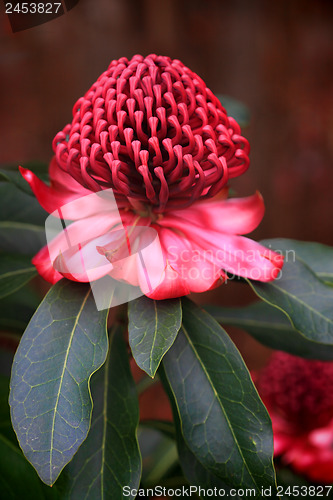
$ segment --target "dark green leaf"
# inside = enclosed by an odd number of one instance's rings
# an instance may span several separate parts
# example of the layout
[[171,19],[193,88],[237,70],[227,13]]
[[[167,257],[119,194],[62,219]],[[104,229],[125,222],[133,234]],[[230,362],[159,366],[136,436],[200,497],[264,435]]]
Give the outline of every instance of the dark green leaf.
[[7,252],[13,252],[31,256],[38,252],[46,243],[44,227],[18,222],[8,222],[0,221],[0,250]]
[[167,378],[176,402],[184,438],[187,445],[200,463],[210,472],[227,484],[235,488],[253,488],[256,492],[256,498],[261,497],[261,487],[274,486],[274,471],[272,462],[273,444],[271,422],[254,386],[249,373],[238,351],[226,333],[215,320],[188,300],[183,298],[183,325],[174,344],[164,358],[163,364]]
[[61,280],[48,293],[32,318],[22,338],[14,359],[11,381],[10,404],[13,425],[23,451],[28,459],[34,466],[43,481],[52,485],[63,468],[72,458],[88,433],[92,408],[89,384],[90,377],[104,362],[107,352],[107,339],[106,328],[107,310],[98,312],[89,286],[74,283],[67,280]]
[[[19,448],[15,433],[12,427],[10,417],[10,410],[8,402],[9,388],[9,377],[0,376],[0,496],[6,499],[15,499],[34,500],[39,498],[44,500],[51,499],[58,499],[57,492],[42,483],[33,467],[27,461]],[[7,356],[13,358],[14,353],[7,352]]]
[[[122,489],[125,485],[136,490],[139,486],[141,473],[141,459],[136,435],[139,419],[139,410],[136,389],[130,370],[126,346],[122,337],[122,332],[118,330],[111,333],[109,354],[104,367],[93,376],[91,386],[94,404],[91,428],[87,438],[73,459],[64,471],[68,476],[66,489],[63,493],[63,499],[78,500],[119,500],[123,499]],[[133,500],[133,495],[126,497]]]
[[164,370],[160,369],[159,373],[161,376],[163,384],[169,397],[173,413],[176,433],[175,438],[176,436],[179,459],[183,472],[189,484],[198,488],[209,489],[211,488],[224,489],[227,493],[230,489],[222,480],[213,474],[202,465],[197,459],[185,442],[182,434],[180,421],[177,408],[176,402],[169,384]]
[[[3,181],[11,183],[19,189],[30,196],[35,196],[31,189],[27,181],[23,177],[20,172],[17,165],[12,165],[10,166],[5,166],[4,168],[0,168],[0,181]],[[47,167],[48,166],[40,162],[30,162],[24,164],[24,168],[29,169],[38,174],[39,178],[45,181],[48,181]]]
[[[327,344],[333,344],[333,287],[326,284],[298,257],[296,252],[296,257],[290,260],[286,259],[282,271],[277,279],[272,282],[265,283],[248,280],[255,293],[263,300],[281,310],[286,314],[294,328],[303,334],[306,338],[315,342],[319,342]],[[275,245],[271,248],[278,250]]]
[[241,127],[245,127],[249,125],[250,119],[250,113],[248,108],[241,102],[229,96],[223,95],[217,95],[218,98],[223,106],[226,110],[229,116],[233,117],[238,123]]
[[157,301],[150,299],[145,295],[129,303],[129,341],[133,356],[138,366],[153,378],[163,357],[173,343],[181,325],[182,315],[180,299],[173,299]]
[[6,500],[17,500],[21,499],[28,500],[60,500],[56,489],[47,487],[40,481],[36,472],[23,455],[20,449],[2,435],[0,435],[0,487],[1,497]]
[[12,252],[29,255],[35,254],[40,248],[46,244],[45,231],[45,221],[48,214],[41,208],[36,199],[20,191],[13,185],[4,183],[0,183],[0,251]]
[[37,275],[36,269],[31,263],[31,259],[22,255],[15,255],[0,253],[0,299],[13,293],[23,286],[35,276]]
[[4,181],[9,182],[13,184],[19,189],[25,193],[31,196],[35,196],[34,195],[29,185],[24,179],[18,170],[10,170],[0,169],[0,181]]
[[333,248],[329,246],[314,242],[306,242],[289,239],[268,239],[261,242],[264,245],[285,254],[285,257],[288,262],[292,262],[295,260],[295,256],[302,261],[323,281],[327,283],[333,284]]
[[0,182],[0,221],[17,222],[28,223],[44,227],[46,218],[49,214],[40,206],[36,198],[32,198],[19,190],[13,185]]
[[233,325],[246,331],[261,343],[271,348],[288,352],[295,355],[310,359],[327,360],[333,360],[333,346],[314,342],[308,339],[293,327],[287,317],[279,309],[275,308],[264,302],[258,302],[245,307],[233,308],[227,308],[216,306],[209,306],[205,307],[208,313],[212,315],[216,320],[224,326]]
[[[179,458],[183,472],[190,485],[197,486],[197,494],[200,492],[199,488],[206,489],[213,489],[215,488],[223,490],[227,496],[230,492],[230,487],[225,484],[222,480],[203,467],[203,466],[197,459],[186,444],[181,434],[179,434],[178,441],[178,448]],[[232,497],[237,500],[240,497]],[[201,498],[204,498],[204,496],[197,495]]]
[[30,288],[23,288],[0,301],[0,330],[7,331],[12,331],[22,333],[24,330],[39,304],[42,299]]

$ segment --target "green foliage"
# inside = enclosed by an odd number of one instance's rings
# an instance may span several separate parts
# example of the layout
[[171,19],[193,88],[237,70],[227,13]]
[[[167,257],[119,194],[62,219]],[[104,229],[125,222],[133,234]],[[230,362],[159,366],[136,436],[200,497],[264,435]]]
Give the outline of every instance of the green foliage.
[[31,258],[21,255],[15,255],[3,253],[0,252],[0,299],[13,293],[30,281],[37,273],[36,268],[31,263]]
[[[0,350],[0,492],[7,499],[66,500],[123,499],[122,486],[139,487],[159,484],[187,484],[180,472],[179,461],[189,484],[209,488],[248,488],[256,490],[254,498],[262,498],[262,488],[275,488],[271,423],[240,354],[222,327],[211,317],[187,299],[155,301],[143,296],[129,304],[129,344],[136,362],[150,377],[155,377],[158,367],[173,408],[175,422],[147,421],[140,427],[140,443],[144,461],[144,472],[141,479],[141,458],[137,440],[139,414],[137,390],[133,381],[122,331],[118,328],[111,328],[109,355],[106,325],[108,311],[98,312],[89,286],[62,280],[51,289],[33,315],[38,299],[25,285],[36,273],[30,258],[45,244],[44,225],[47,214],[30,194],[30,188],[17,172],[0,170],[0,205],[0,329],[5,330],[0,336],[0,342],[15,344],[30,317],[33,316],[22,338],[13,363],[10,400],[13,425],[23,451],[33,467],[25,460],[9,422],[8,389],[8,371],[11,355],[9,350]],[[208,307],[209,311],[221,324],[241,327],[265,345],[308,358],[333,360],[333,249],[321,244],[278,239],[263,242],[266,246],[283,252],[287,258],[280,279],[270,283],[250,282],[251,287],[263,302],[237,308]],[[231,116],[245,122],[248,118],[246,108],[223,97],[222,101]],[[42,481],[50,485],[56,482],[51,490]]]
[[174,299],[159,301],[152,300],[143,296],[129,303],[129,341],[133,355],[138,366],[153,378],[163,357],[173,343],[181,326],[182,314],[180,299]]
[[333,346],[312,341],[307,338],[301,333],[293,327],[291,323],[283,312],[265,302],[257,302],[245,307],[233,308],[226,308],[218,306],[207,306],[205,309],[220,323],[224,326],[231,325],[238,327],[246,331],[261,343],[273,349],[282,350],[298,356],[311,359],[326,360],[333,360]]
[[33,256],[40,248],[46,244],[45,231],[45,220],[48,215],[40,206],[36,199],[17,189],[14,185],[0,182],[0,251],[7,252],[13,252]]
[[[92,376],[91,389],[94,405],[90,432],[87,438],[64,472],[65,480],[60,479],[60,487],[63,499],[74,500],[105,500],[109,499],[116,500],[123,498],[122,489],[126,485],[132,488],[138,488],[141,474],[141,459],[136,435],[139,419],[139,411],[135,385],[131,375],[126,347],[122,337],[122,331],[118,329],[111,332],[109,354],[103,367]],[[126,498],[133,500],[132,495]]]
[[0,376],[0,487],[1,497],[5,499],[16,500],[22,499],[27,500],[60,500],[57,491],[48,487],[41,482],[35,470],[25,458],[18,445],[16,437],[11,425],[8,401],[9,387],[9,377],[4,376]]
[[[27,181],[23,177],[18,169],[18,165],[9,165],[2,168],[0,168],[0,181],[2,181],[10,183],[17,187],[18,189],[34,198],[34,194],[31,189]],[[23,166],[37,174],[40,178],[46,182],[48,181],[48,173],[47,175],[48,166],[41,162],[33,161],[35,162],[28,162],[21,166]]]
[[64,466],[70,461],[89,431],[92,406],[89,384],[91,375],[105,362],[107,351],[106,325],[107,311],[98,312],[89,286],[76,284],[64,279],[55,285],[46,296],[28,325],[15,356],[12,370],[10,399],[12,422],[22,449],[28,459],[34,466],[43,481],[48,484],[53,484]]
[[40,302],[40,298],[37,293],[25,287],[0,300],[0,330],[7,331],[11,331],[20,333],[24,331],[28,322],[33,315]]
[[333,248],[329,246],[314,242],[306,242],[289,239],[276,238],[263,240],[261,243],[266,246],[277,250],[281,253],[284,253],[289,262],[293,262],[296,254],[297,259],[303,261],[316,275],[319,278],[326,283],[333,284]]
[[218,98],[223,106],[226,110],[229,116],[233,117],[238,123],[241,127],[245,127],[249,125],[250,119],[250,113],[248,108],[241,102],[229,96],[225,95],[217,95]]
[[187,299],[183,299],[183,325],[172,347],[163,359],[163,366],[168,384],[173,394],[181,424],[182,434],[187,446],[204,468],[230,486],[252,488],[256,489],[256,497],[260,497],[261,488],[274,485],[274,471],[272,463],[273,445],[271,423],[268,415],[254,387],[249,373],[238,351],[222,328],[208,314],[201,310]]
[[0,489],[2,498],[9,500],[17,500],[21,499],[28,500],[59,500],[58,491],[49,488],[40,481],[34,469],[25,458],[20,449],[2,435],[0,435]]
[[[333,345],[333,287],[326,284],[316,274],[298,255],[297,246],[291,240],[289,251],[295,247],[295,253],[292,259],[286,259],[280,277],[272,282],[265,283],[248,280],[252,288],[261,299],[283,311],[289,319],[295,329],[302,333],[309,340]],[[284,240],[265,240],[265,244],[273,249],[279,250],[286,256],[286,251],[281,248]],[[308,263],[314,263],[319,257],[314,253],[311,260],[307,251]],[[321,266],[314,264],[317,271]],[[289,241],[285,244],[289,247]]]

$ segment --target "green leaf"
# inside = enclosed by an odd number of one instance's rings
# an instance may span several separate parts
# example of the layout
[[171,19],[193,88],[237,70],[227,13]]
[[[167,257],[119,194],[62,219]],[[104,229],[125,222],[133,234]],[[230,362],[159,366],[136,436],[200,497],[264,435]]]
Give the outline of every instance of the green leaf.
[[[295,329],[302,333],[306,338],[315,342],[319,342],[327,344],[333,344],[333,287],[325,284],[296,254],[292,260],[286,259],[282,271],[277,279],[272,282],[264,283],[256,281],[247,280],[255,292],[261,299],[284,312]],[[271,248],[279,250],[275,245]]]
[[[159,372],[168,396],[170,400],[174,418],[174,424],[176,433],[175,435],[177,442],[179,460],[184,474],[189,484],[198,488],[200,487],[204,489],[216,488],[218,489],[223,488],[227,493],[230,489],[223,481],[208,470],[200,463],[187,445],[182,435],[181,424],[178,413],[176,402],[162,366]],[[164,432],[164,428],[162,427],[160,432]]]
[[2,498],[9,500],[60,500],[56,488],[49,488],[40,481],[36,472],[23,455],[20,449],[2,435],[0,435],[0,489]]
[[[197,487],[197,493],[200,491],[198,487],[209,489],[223,489],[227,496],[230,492],[230,487],[225,484],[222,480],[203,467],[203,466],[191,451],[180,434],[178,435],[178,450],[179,458],[184,475],[190,484]],[[205,497],[197,495],[201,498]],[[238,496],[232,498],[239,498]]]
[[[34,469],[25,458],[19,448],[15,433],[12,427],[10,417],[10,410],[8,402],[9,388],[9,377],[4,376],[0,376],[0,490],[2,498],[15,500],[20,499],[28,500],[43,499],[59,499],[55,488],[51,489],[42,483]],[[14,353],[6,352],[7,356],[13,358]]]
[[29,223],[44,227],[46,218],[49,214],[40,206],[36,198],[31,197],[17,189],[14,185],[0,182],[0,221]]
[[22,255],[15,255],[0,253],[0,299],[15,292],[22,287],[34,277],[37,273],[36,268],[31,263],[31,259]]
[[319,278],[326,283],[333,284],[333,247],[314,242],[306,242],[288,239],[275,238],[277,239],[268,239],[261,242],[264,245],[285,254],[285,257],[288,262],[292,262],[295,260],[295,256],[306,264],[317,276]]
[[12,252],[29,255],[34,255],[40,248],[46,244],[45,229],[45,221],[48,214],[40,206],[36,199],[20,191],[13,185],[5,183],[0,183],[0,251],[8,252]]
[[12,331],[22,333],[26,327],[29,321],[39,304],[41,299],[35,291],[29,288],[25,289],[23,288],[0,300],[0,330],[5,331]]
[[150,299],[143,295],[142,297],[130,302],[128,307],[129,315],[129,342],[133,355],[138,366],[150,376],[154,377],[162,358],[172,345],[181,326],[182,316],[181,304],[180,299],[173,299],[157,301]]
[[[67,484],[62,498],[73,500],[111,500],[123,499],[123,487],[128,486],[132,489],[137,489],[140,483],[141,469],[141,458],[136,435],[139,419],[139,410],[136,389],[130,370],[126,346],[120,329],[111,332],[109,354],[103,368],[92,377],[91,389],[94,403],[91,428],[87,438],[73,459],[64,471],[67,476]],[[133,495],[126,498],[134,499]]]
[[81,444],[85,439],[89,430],[92,407],[89,385],[90,377],[105,361],[108,345],[106,330],[107,310],[98,312],[89,286],[61,280],[47,294],[31,320],[22,338],[14,359],[11,381],[10,399],[12,422],[22,449],[28,460],[33,464],[41,478],[47,484],[53,484],[63,468],[72,458]]
[[261,487],[274,487],[274,471],[272,462],[273,444],[271,423],[267,412],[261,401],[253,384],[249,373],[238,351],[226,333],[215,320],[188,300],[183,298],[183,327],[180,331],[174,344],[163,360],[163,367],[177,405],[178,414],[181,421],[182,434],[188,447],[203,467],[233,488],[253,488],[256,492],[256,498],[261,496]]
[[24,179],[18,170],[10,170],[0,169],[0,181],[2,181],[9,182],[13,184],[19,189],[25,193],[31,196],[35,196],[34,195],[28,183]]
[[245,127],[249,125],[250,119],[250,114],[249,110],[242,102],[231,97],[226,95],[216,95],[220,101],[222,105],[226,110],[229,116],[233,117],[238,123],[241,127]]
[[[3,181],[11,183],[19,189],[30,196],[34,197],[34,194],[31,189],[27,181],[23,177],[20,172],[17,165],[11,165],[4,168],[0,168],[0,181]],[[45,181],[48,181],[47,167],[48,166],[40,162],[29,162],[24,164],[24,168],[29,169],[38,174],[39,178]]]
[[205,307],[208,313],[212,315],[216,320],[224,326],[231,325],[243,329],[261,343],[273,349],[285,351],[298,356],[310,359],[325,360],[333,360],[333,346],[319,343],[309,340],[292,326],[286,315],[276,308],[264,302],[258,302],[245,307],[231,308],[227,308],[216,306],[209,306]]

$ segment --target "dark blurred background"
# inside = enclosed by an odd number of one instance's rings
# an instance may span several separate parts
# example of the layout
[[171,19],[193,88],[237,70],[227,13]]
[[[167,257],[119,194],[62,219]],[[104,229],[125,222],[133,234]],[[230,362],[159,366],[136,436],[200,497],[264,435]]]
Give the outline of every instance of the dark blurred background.
[[[0,133],[0,162],[18,164],[35,159],[48,161],[52,155],[51,142],[54,136],[71,118],[72,106],[106,68],[112,59],[141,53],[145,55],[154,52],[180,59],[201,76],[215,93],[229,95],[245,103],[251,111],[250,127],[242,131],[252,145],[250,170],[232,185],[239,195],[249,195],[259,188],[266,202],[266,215],[260,227],[253,235],[256,239],[281,236],[333,244],[332,188],[333,184],[333,2],[329,0],[282,0],[271,2],[264,0],[235,0],[228,2],[221,0],[80,0],[79,4],[67,14],[46,24],[13,35],[3,10],[1,16],[0,65],[0,90],[1,110]],[[209,294],[203,299],[229,303],[243,294],[231,284]]]

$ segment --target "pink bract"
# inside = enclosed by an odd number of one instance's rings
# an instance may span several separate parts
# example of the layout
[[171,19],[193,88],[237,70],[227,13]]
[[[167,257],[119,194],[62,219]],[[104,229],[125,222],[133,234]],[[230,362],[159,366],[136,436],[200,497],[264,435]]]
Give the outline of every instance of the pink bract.
[[[123,58],[111,62],[110,66],[74,106],[72,122],[56,135],[53,145],[55,155],[51,162],[49,171],[51,184],[47,186],[30,171],[21,169],[41,205],[50,213],[77,199],[102,190],[113,189],[123,226],[151,226],[158,234],[164,261],[164,270],[159,284],[149,296],[156,299],[176,297],[213,288],[226,279],[226,272],[263,281],[275,279],[284,262],[281,256],[242,236],[256,228],[264,215],[264,203],[259,193],[245,199],[226,199],[228,180],[245,172],[249,164],[249,144],[240,134],[240,127],[233,118],[229,117],[220,102],[206,86],[202,79],[179,61],[162,56],[152,55],[145,57],[137,55],[130,60]],[[75,224],[84,226],[84,244],[93,249],[95,239],[112,229],[112,213],[105,209],[94,215],[94,220],[84,215],[84,206],[71,215]],[[64,276],[70,279],[77,279],[51,259],[47,248],[43,248],[32,260],[38,271],[47,280],[54,283]],[[111,271],[109,275],[136,285],[140,284],[140,278],[134,270],[131,274]],[[96,244],[94,249],[101,253],[104,247]]]

